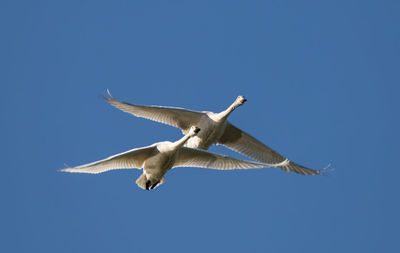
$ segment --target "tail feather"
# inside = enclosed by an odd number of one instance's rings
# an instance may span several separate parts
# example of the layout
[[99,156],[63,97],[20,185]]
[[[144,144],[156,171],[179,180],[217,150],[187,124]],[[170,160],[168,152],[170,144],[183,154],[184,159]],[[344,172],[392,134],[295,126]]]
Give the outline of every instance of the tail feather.
[[[149,179],[148,180],[144,173],[136,180],[136,184],[141,188],[145,190],[147,190],[146,188],[146,184]],[[151,182],[150,185],[156,184],[156,183],[158,184],[154,186],[149,189],[153,189],[159,186],[164,183],[165,179],[164,175],[161,179],[161,180],[150,179]]]
[[146,174],[142,174],[136,181],[136,184],[141,188],[145,190],[146,190],[146,183],[147,179],[145,175]]

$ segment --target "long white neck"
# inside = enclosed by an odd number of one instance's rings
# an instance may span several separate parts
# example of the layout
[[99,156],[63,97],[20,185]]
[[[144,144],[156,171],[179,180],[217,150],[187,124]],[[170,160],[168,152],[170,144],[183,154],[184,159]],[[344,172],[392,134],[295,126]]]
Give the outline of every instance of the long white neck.
[[232,105],[225,110],[217,114],[217,118],[220,120],[225,120],[237,107]]
[[189,133],[188,133],[180,139],[174,142],[173,145],[174,148],[177,149],[183,146],[188,140],[190,138],[196,135],[201,130],[198,127],[192,126],[190,129]]
[[226,119],[235,109],[243,104],[246,100],[243,96],[239,96],[227,109],[217,114],[216,117],[220,120],[226,120]]
[[173,143],[174,148],[177,148],[175,149],[182,147],[192,135],[190,134],[188,134],[182,137],[182,138],[178,140]]

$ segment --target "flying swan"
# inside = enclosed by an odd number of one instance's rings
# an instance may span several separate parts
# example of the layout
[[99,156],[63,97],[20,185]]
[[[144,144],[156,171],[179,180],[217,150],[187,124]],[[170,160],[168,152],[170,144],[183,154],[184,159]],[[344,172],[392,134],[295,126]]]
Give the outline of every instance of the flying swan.
[[217,113],[206,111],[201,112],[173,107],[137,105],[119,101],[113,98],[107,89],[108,95],[103,98],[116,108],[138,117],[144,118],[179,128],[182,130],[183,134],[187,134],[191,126],[198,126],[202,131],[197,135],[189,138],[185,145],[187,147],[207,150],[212,144],[223,145],[228,148],[260,162],[270,164],[279,164],[275,166],[286,172],[293,172],[304,175],[316,175],[321,174],[321,170],[313,170],[292,162],[253,137],[236,127],[227,120],[228,116],[238,107],[244,104],[247,100],[242,96],[238,96],[236,100],[224,111]]
[[198,127],[192,126],[186,135],[174,142],[165,141],[156,143],[152,145],[145,147],[133,149],[119,154],[114,155],[102,160],[87,164],[71,168],[65,168],[60,170],[65,172],[86,173],[95,174],[117,169],[143,168],[143,173],[136,181],[137,185],[143,189],[150,190],[162,184],[165,180],[164,176],[169,169],[176,167],[198,167],[222,170],[245,169],[271,167],[283,165],[289,161],[285,161],[281,164],[266,164],[235,159],[202,150],[183,147],[186,142],[198,134],[200,130]]

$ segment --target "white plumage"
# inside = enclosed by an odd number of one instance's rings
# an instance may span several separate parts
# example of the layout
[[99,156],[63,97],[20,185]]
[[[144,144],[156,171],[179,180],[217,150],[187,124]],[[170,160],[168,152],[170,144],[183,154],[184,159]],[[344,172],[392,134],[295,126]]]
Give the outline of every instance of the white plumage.
[[196,136],[190,137],[185,145],[187,147],[207,150],[212,144],[223,145],[226,147],[258,161],[262,163],[277,164],[275,167],[287,172],[293,172],[304,175],[313,175],[320,174],[320,170],[313,170],[290,161],[258,140],[236,127],[227,120],[228,116],[238,107],[244,104],[246,100],[243,96],[238,96],[234,103],[225,110],[219,113],[215,113],[206,111],[200,112],[174,107],[151,106],[137,105],[119,101],[111,97],[109,92],[110,97],[104,97],[110,104],[123,111],[131,114],[137,117],[141,117],[176,127],[181,129],[184,134],[188,132],[191,126],[197,126],[203,130]]
[[161,184],[165,181],[165,173],[172,168],[177,167],[198,167],[222,170],[243,169],[259,168],[277,166],[274,164],[266,164],[240,160],[231,158],[202,150],[189,148],[182,146],[190,139],[197,135],[200,130],[199,128],[192,126],[187,134],[175,142],[161,142],[145,147],[133,149],[116,155],[111,156],[105,159],[91,163],[71,168],[67,168],[60,170],[65,172],[86,173],[96,174],[116,169],[128,169],[135,168],[139,169],[143,168],[143,173],[136,182],[139,187],[148,190],[152,189]]

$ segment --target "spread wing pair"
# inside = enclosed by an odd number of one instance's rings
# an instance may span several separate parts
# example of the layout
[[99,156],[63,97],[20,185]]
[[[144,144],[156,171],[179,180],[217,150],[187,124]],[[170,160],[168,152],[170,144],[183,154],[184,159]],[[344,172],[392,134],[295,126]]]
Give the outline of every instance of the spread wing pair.
[[[172,168],[179,167],[196,167],[222,170],[245,169],[250,169],[270,167],[275,166],[275,164],[271,164],[271,165],[247,161],[232,158],[202,150],[182,147],[178,151],[178,155]],[[145,147],[132,149],[128,151],[111,156],[105,159],[94,162],[71,168],[67,168],[60,170],[66,172],[83,173],[96,174],[118,169],[140,169],[144,167],[146,160],[154,156],[159,152],[156,144]]]
[[[212,141],[214,144],[223,145],[226,147],[262,163],[273,164],[278,164],[273,167],[277,167],[286,172],[293,172],[304,175],[316,175],[320,174],[320,170],[313,170],[288,160],[284,157],[258,140],[241,130],[226,120],[226,124],[222,124],[224,128],[222,136]],[[202,121],[211,119],[205,116],[211,112],[201,112],[189,110],[181,108],[171,107],[137,105],[119,101],[111,97],[110,92],[108,97],[104,97],[110,104],[123,111],[131,114],[135,116],[144,118],[176,127],[181,129],[184,134],[188,132],[189,128],[194,125],[198,125]],[[190,146],[193,148],[199,148],[195,146]]]

